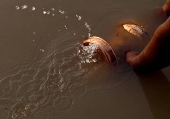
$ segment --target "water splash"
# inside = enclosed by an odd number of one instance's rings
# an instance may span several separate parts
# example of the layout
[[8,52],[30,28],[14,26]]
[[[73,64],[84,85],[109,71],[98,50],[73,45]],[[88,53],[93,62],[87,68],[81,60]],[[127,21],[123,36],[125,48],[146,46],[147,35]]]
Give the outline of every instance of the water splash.
[[77,54],[81,60],[81,63],[86,63],[97,62],[98,58],[97,60],[97,55],[98,55],[97,51],[99,48],[97,44],[88,43],[90,44],[88,46],[80,45],[80,47],[77,52]]

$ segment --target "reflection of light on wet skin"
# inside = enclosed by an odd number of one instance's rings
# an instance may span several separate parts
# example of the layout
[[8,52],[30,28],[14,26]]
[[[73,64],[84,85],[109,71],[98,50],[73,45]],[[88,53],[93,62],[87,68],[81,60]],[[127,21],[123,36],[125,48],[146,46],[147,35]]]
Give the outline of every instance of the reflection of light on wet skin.
[[144,35],[144,30],[143,26],[139,26],[134,24],[124,24],[123,27],[125,30],[134,35],[140,37],[143,33]]

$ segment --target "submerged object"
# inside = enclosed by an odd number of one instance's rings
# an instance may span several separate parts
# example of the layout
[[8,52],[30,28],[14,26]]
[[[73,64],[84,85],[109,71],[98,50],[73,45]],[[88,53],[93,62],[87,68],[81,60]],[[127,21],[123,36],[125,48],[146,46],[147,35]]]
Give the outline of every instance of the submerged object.
[[134,35],[139,37],[145,33],[143,26],[139,26],[134,24],[124,24],[123,27],[125,30]]
[[111,47],[106,41],[99,37],[94,36],[92,37],[91,37],[88,39],[84,41],[83,42],[82,44],[86,46],[90,46],[88,45],[92,43],[93,44],[97,44],[99,48],[104,56],[108,63],[112,63],[117,60],[117,59],[116,55]]

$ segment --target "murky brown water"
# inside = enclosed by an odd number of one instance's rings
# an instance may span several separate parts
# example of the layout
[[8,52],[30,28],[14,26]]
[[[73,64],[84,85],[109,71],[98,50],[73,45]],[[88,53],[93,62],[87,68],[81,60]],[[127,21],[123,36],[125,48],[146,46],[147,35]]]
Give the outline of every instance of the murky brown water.
[[[136,74],[128,64],[124,60],[126,51],[130,50],[141,51],[152,36],[154,31],[163,20],[154,16],[154,11],[161,6],[166,1],[156,0],[133,0],[129,1],[123,0],[107,0],[103,1],[91,0],[26,0],[25,1],[19,0],[0,0],[0,13],[1,17],[0,22],[1,26],[0,31],[0,50],[1,54],[0,61],[0,118],[5,119],[82,119],[134,119],[165,119],[169,118],[170,105],[169,101],[170,97],[170,90],[169,83],[165,76],[160,72],[148,76],[144,75]],[[100,56],[94,52],[96,47],[85,48],[80,45],[82,41],[86,40],[90,36],[97,36],[106,40],[112,47],[118,57],[118,64],[115,63],[111,66],[104,62]],[[125,31],[122,26],[123,23],[134,23],[144,26],[147,34],[141,37],[137,37],[130,34]],[[165,69],[163,73],[168,74],[168,69]],[[90,52],[84,52],[87,48]]]

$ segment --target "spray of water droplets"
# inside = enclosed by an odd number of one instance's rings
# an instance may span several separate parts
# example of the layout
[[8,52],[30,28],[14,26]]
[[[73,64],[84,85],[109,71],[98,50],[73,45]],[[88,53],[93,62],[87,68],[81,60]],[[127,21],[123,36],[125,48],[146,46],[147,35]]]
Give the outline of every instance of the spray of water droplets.
[[98,55],[97,51],[99,48],[97,44],[89,43],[89,45],[87,46],[85,46],[81,44],[79,49],[77,50],[77,54],[81,60],[81,63],[88,63],[97,62],[98,58],[97,60],[97,55]]
[[77,15],[75,16],[79,19],[77,20],[81,20],[83,18],[81,16]]
[[89,30],[88,37],[92,36],[91,35],[90,30],[91,32],[91,29],[88,23],[86,21],[84,24],[87,29]]
[[60,9],[59,8],[59,13],[64,14],[65,14],[65,11]]

